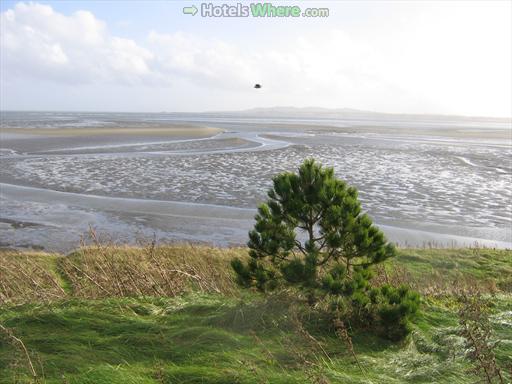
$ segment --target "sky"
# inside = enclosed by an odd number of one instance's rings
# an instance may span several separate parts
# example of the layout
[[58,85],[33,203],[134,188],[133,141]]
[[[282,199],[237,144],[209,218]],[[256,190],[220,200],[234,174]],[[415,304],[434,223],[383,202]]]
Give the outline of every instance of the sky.
[[[277,106],[348,108],[395,113],[420,113],[512,117],[512,1],[394,1],[270,1],[274,5],[329,8],[329,16],[322,18],[205,17],[183,13],[183,7],[203,4],[198,1],[57,1],[23,2],[0,0],[0,110],[71,110],[78,111],[177,112],[224,111]],[[237,0],[246,6],[257,1]],[[238,3],[221,0],[214,5]],[[254,83],[261,83],[262,89],[254,89]]]

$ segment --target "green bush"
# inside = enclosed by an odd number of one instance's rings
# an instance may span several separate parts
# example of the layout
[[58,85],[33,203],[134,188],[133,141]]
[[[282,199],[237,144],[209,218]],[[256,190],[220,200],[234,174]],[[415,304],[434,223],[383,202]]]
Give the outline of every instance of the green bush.
[[418,311],[419,295],[403,287],[395,288],[388,286],[373,289],[370,284],[373,266],[395,256],[395,248],[385,238],[384,234],[373,224],[369,216],[362,211],[356,189],[334,176],[334,170],[319,164],[308,158],[300,167],[297,173],[285,172],[274,177],[273,186],[268,193],[269,200],[258,208],[254,229],[249,232],[250,261],[246,262],[234,258],[232,265],[240,285],[247,287],[254,287],[261,291],[271,290],[281,286],[294,286],[307,295],[310,305],[324,299],[336,297],[337,310],[343,306],[346,316],[351,316],[357,325],[372,325],[384,336],[394,340],[404,337],[409,332],[409,319]]

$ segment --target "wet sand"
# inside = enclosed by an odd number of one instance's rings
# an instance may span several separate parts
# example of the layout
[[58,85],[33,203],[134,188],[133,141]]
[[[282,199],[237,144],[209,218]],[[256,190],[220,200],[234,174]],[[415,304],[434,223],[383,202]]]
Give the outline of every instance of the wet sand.
[[463,126],[437,127],[422,123],[417,125],[367,126],[356,124],[345,127],[333,125],[229,120],[225,121],[197,122],[121,122],[123,126],[81,127],[45,127],[54,121],[40,127],[1,128],[0,223],[0,246],[43,247],[52,250],[67,251],[75,247],[90,225],[119,242],[134,243],[138,237],[151,237],[154,233],[162,241],[208,242],[218,245],[245,244],[257,204],[265,200],[272,176],[281,171],[293,171],[305,157],[315,157],[325,164],[334,166],[337,175],[358,187],[363,205],[392,242],[409,246],[480,246],[512,248],[512,164],[512,143],[508,138],[510,131],[503,128]]
[[[39,216],[35,211],[25,213],[33,220],[25,223],[13,220],[3,219],[4,228],[0,233],[0,244],[9,244],[10,236],[15,235],[18,244],[32,244],[53,251],[69,251],[77,246],[82,237],[91,225],[100,233],[109,235],[113,240],[135,244],[137,238],[149,238],[156,233],[160,241],[181,241],[204,242],[222,246],[231,245],[243,245],[247,240],[247,233],[253,224],[253,218],[256,213],[255,209],[237,208],[207,204],[194,204],[181,202],[107,197],[61,192],[12,185],[1,183],[0,188],[0,196],[2,200],[25,202],[31,202],[32,206],[26,206],[29,211],[35,207],[48,213]],[[512,242],[498,241],[424,231],[379,224],[390,240],[402,246],[432,246],[449,247],[472,246],[502,248],[512,248]],[[53,238],[48,238],[49,231],[55,233]],[[60,241],[55,241],[57,235]],[[5,224],[12,226],[7,228]]]
[[219,128],[197,126],[169,125],[164,127],[130,127],[122,128],[118,127],[76,128],[0,128],[0,135],[1,147],[7,147],[15,151],[23,153],[38,152],[78,147],[102,146],[109,143],[114,144],[128,144],[150,142],[163,142],[173,140],[185,140],[209,138],[223,131]]

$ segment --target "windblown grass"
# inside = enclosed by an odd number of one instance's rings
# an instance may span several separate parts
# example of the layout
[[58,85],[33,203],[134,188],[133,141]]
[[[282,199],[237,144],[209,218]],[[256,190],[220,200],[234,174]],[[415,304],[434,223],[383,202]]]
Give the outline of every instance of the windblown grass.
[[9,250],[0,252],[0,305],[11,303],[30,302],[44,302],[66,298],[67,294],[63,286],[59,275],[56,270],[56,265],[57,261],[61,256],[53,254],[29,252],[20,252],[12,250]]
[[285,292],[265,298],[257,293],[237,290],[228,262],[233,256],[246,257],[246,249],[218,249],[210,247],[183,245],[155,247],[151,244],[138,248],[95,245],[77,250],[68,256],[37,253],[0,252],[0,324],[24,344],[37,376],[35,380],[21,345],[0,330],[0,383],[242,383],[474,383],[479,380],[468,371],[471,367],[458,326],[456,292],[467,284],[480,285],[492,301],[491,321],[495,335],[500,342],[496,350],[497,361],[504,367],[512,363],[512,297],[508,283],[512,266],[511,251],[477,250],[400,250],[398,257],[379,271],[376,279],[408,283],[424,291],[424,302],[413,332],[403,343],[395,344],[363,332],[351,332],[352,348],[330,328],[320,308],[310,309]]
[[79,249],[67,257],[59,258],[58,265],[61,273],[69,283],[74,297],[86,298],[141,296],[177,296],[191,291],[207,293],[221,293],[225,295],[232,295],[238,292],[229,264],[230,260],[236,256],[246,255],[246,251],[241,249],[220,249],[211,247],[187,245],[180,245],[156,247],[152,243],[140,248],[98,245]]
[[239,294],[229,263],[233,257],[247,257],[247,250],[239,248],[223,249],[205,246],[196,246],[187,244],[156,247],[151,243],[143,247],[104,245],[98,243],[92,246],[82,247],[66,256],[54,254],[38,253],[23,253],[12,250],[0,251],[0,304],[13,304],[49,302],[71,297],[93,299],[111,297],[160,296],[171,297],[189,292],[218,293],[228,296]]
[[[245,297],[244,301],[215,294],[194,294],[171,298],[117,298],[97,300],[78,299],[57,303],[51,307],[30,304],[2,311],[0,321],[15,332],[28,348],[39,376],[46,383],[313,383],[475,383],[477,379],[467,372],[471,365],[466,359],[462,342],[457,333],[457,313],[439,305],[428,304],[419,318],[416,331],[403,344],[393,344],[373,336],[361,333],[352,336],[359,367],[344,342],[323,328],[315,313],[302,313],[299,317],[307,332],[300,332],[293,317],[289,314],[294,302],[285,297],[274,297],[269,300]],[[12,383],[15,376],[19,382],[32,382],[32,377],[20,353],[13,354],[14,346],[0,343],[0,382]],[[505,364],[510,355],[510,345],[498,348],[498,359]],[[511,328],[499,328],[499,338],[510,343],[512,339]],[[499,312],[511,305],[501,298],[495,303]]]
[[417,289],[427,294],[445,293],[453,293],[452,289],[456,289],[462,285],[477,286],[482,290],[493,293],[497,291],[512,292],[512,250],[500,250],[485,248],[468,248],[464,249],[400,249],[397,256],[386,265],[389,271],[403,270],[409,274],[409,279]]

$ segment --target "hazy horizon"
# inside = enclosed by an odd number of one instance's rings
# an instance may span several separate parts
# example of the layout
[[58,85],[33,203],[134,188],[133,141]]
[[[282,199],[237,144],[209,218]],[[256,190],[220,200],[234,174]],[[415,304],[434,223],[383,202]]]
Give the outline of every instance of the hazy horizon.
[[[434,113],[402,113],[388,112],[364,110],[352,108],[330,108],[315,106],[304,107],[286,106],[257,107],[235,110],[213,110],[191,111],[168,110],[156,111],[100,110],[68,110],[46,109],[42,110],[32,109],[0,109],[0,113],[10,112],[51,113],[92,113],[117,114],[121,113],[128,114],[199,114],[244,114],[262,110],[266,112],[270,111],[283,114],[288,117],[282,110],[288,109],[303,113],[325,113],[329,114],[333,113],[362,114],[382,116],[382,115],[415,117],[439,117],[469,119],[480,119],[506,121],[512,123],[512,116],[493,116],[471,115],[438,114]],[[322,118],[322,115],[317,116]]]

